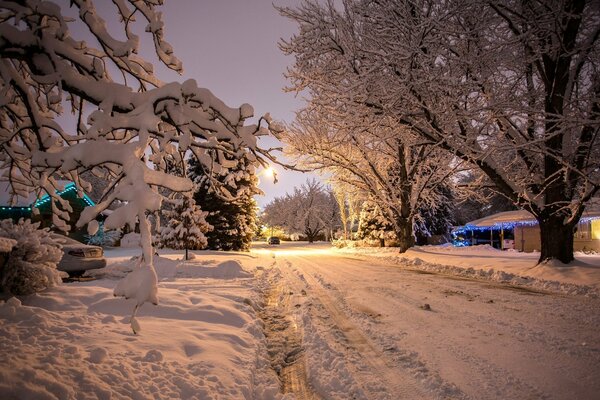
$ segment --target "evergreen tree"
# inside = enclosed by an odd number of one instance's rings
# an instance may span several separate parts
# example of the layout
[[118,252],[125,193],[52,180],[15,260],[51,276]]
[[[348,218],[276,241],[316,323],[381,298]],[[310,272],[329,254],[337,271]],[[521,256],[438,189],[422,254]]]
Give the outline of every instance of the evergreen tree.
[[392,225],[383,215],[380,208],[371,202],[367,201],[363,205],[359,218],[359,224],[357,234],[358,239],[363,240],[379,240],[380,247],[385,247],[385,239],[396,239]]
[[205,233],[209,232],[212,228],[205,219],[208,213],[200,209],[195,203],[191,196],[183,196],[183,198],[175,201],[175,207],[171,210],[164,210],[164,213],[168,220],[167,226],[161,229],[161,242],[162,246],[174,249],[185,249],[185,259],[188,260],[188,249],[197,250],[205,248],[207,244]]
[[435,236],[442,236],[446,237],[452,229],[455,219],[455,213],[456,207],[454,203],[455,199],[453,188],[450,184],[443,183],[432,189],[438,195],[434,197],[437,201],[431,202],[425,202],[419,207],[414,229],[416,244],[420,245],[424,245],[428,244],[428,237]]
[[[239,164],[235,172],[227,176],[217,176],[224,193],[216,192],[213,185],[205,172],[197,162],[191,162],[189,174],[196,184],[196,191],[194,195],[195,202],[208,212],[206,219],[209,224],[213,226],[213,230],[206,233],[207,248],[215,250],[236,251],[248,251],[257,226],[257,207],[253,196],[259,193],[256,175],[250,170],[246,164]],[[229,195],[235,199],[227,199],[225,195]]]

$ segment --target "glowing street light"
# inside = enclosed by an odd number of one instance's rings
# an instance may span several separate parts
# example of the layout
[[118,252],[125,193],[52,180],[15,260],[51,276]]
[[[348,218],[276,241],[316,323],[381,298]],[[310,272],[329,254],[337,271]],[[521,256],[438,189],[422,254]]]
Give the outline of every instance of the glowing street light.
[[263,170],[264,177],[265,176],[271,179],[274,175],[275,173],[272,167],[271,168],[270,166]]

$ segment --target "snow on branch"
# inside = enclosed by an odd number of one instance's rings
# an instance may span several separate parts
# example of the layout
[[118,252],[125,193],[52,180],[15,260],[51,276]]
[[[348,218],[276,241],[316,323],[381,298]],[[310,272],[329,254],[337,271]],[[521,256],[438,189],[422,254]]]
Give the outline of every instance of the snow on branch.
[[[247,165],[265,164],[273,155],[257,146],[257,137],[280,131],[268,115],[260,119],[258,124],[245,124],[255,111],[251,106],[230,107],[192,79],[179,83],[163,83],[154,74],[152,64],[138,55],[140,38],[134,31],[136,17],[144,20],[146,35],[151,36],[158,59],[168,67],[181,73],[183,67],[164,38],[163,24],[158,7],[163,1],[147,0],[114,0],[110,5],[102,4],[123,27],[125,39],[117,38],[107,27],[107,22],[94,6],[101,2],[74,0],[69,5],[78,13],[79,21],[66,17],[66,5],[60,6],[52,1],[23,0],[0,2],[0,154],[1,179],[9,182],[14,196],[28,197],[33,191],[38,198],[47,193],[53,199],[54,225],[67,230],[66,221],[69,217],[69,205],[56,194],[62,179],[74,181],[79,191],[89,190],[92,185],[82,177],[89,171],[109,182],[100,203],[83,211],[77,225],[82,226],[91,221],[97,214],[116,202],[124,204],[107,218],[106,228],[138,224],[142,227],[143,259],[142,267],[152,265],[152,248],[146,215],[161,208],[163,197],[157,188],[165,188],[175,192],[190,192],[193,187],[190,179],[172,176],[167,170],[168,161],[182,163],[187,154],[192,154],[209,174],[226,175],[240,164]],[[87,28],[87,36],[77,37],[81,27]],[[92,35],[97,45],[84,41]],[[150,274],[143,279],[149,282],[156,280]],[[215,184],[224,179],[212,179]],[[234,199],[237,193],[228,193]]]

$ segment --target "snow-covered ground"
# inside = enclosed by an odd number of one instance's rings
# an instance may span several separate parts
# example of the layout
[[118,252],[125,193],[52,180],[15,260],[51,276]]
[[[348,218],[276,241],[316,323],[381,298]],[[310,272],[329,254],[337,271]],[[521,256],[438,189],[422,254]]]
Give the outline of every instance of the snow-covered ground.
[[137,314],[142,330],[137,336],[132,333],[128,323],[134,301],[113,297],[113,289],[117,282],[134,263],[132,257],[140,254],[140,249],[130,248],[105,251],[109,264],[105,270],[97,270],[98,280],[68,283],[36,295],[10,300],[0,305],[0,399],[7,399],[213,399],[272,398],[280,390],[276,374],[269,368],[261,325],[252,306],[260,297],[256,290],[253,271],[262,264],[258,257],[242,253],[201,252],[202,256],[183,263],[181,252],[168,252],[155,260],[159,279],[159,306],[145,304]]
[[182,252],[162,251],[156,260],[159,283],[159,306],[145,304],[137,314],[142,330],[135,336],[129,327],[132,301],[113,297],[113,287],[134,264],[140,248],[108,250],[109,267],[95,273],[96,280],[67,283],[39,294],[0,302],[0,398],[15,399],[167,399],[279,399],[308,398],[348,399],[447,398],[467,399],[594,398],[600,391],[600,301],[598,297],[600,257],[578,255],[578,266],[565,270],[549,266],[533,268],[536,256],[496,251],[488,248],[459,249],[438,247],[417,247],[401,257],[392,249],[333,249],[327,244],[283,244],[279,246],[255,245],[251,253],[195,252],[197,258],[182,262]]
[[409,249],[405,254],[398,254],[397,248],[362,248],[340,249],[342,253],[360,254],[366,257],[376,257],[385,259],[395,263],[417,269],[481,279],[499,281],[574,294],[600,295],[600,255],[596,254],[592,255],[576,252],[574,261],[567,265],[557,262],[538,265],[539,253],[524,253],[516,251],[502,251],[487,245],[482,245],[470,247],[456,247],[449,245],[439,246],[419,246]]

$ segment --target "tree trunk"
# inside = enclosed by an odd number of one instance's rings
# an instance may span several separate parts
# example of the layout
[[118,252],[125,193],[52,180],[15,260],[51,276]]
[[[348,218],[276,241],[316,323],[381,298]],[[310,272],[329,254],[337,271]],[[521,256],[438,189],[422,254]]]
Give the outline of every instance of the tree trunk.
[[395,223],[396,229],[396,234],[399,244],[399,252],[402,253],[406,252],[409,248],[414,247],[415,241],[413,234],[413,224],[411,218],[398,218]]
[[541,245],[541,252],[538,264],[551,259],[556,259],[566,264],[574,260],[573,250],[574,234],[574,225],[563,225],[564,216],[551,216],[539,221]]
[[185,259],[186,261],[189,260],[188,255],[188,249],[186,246],[185,251]]

